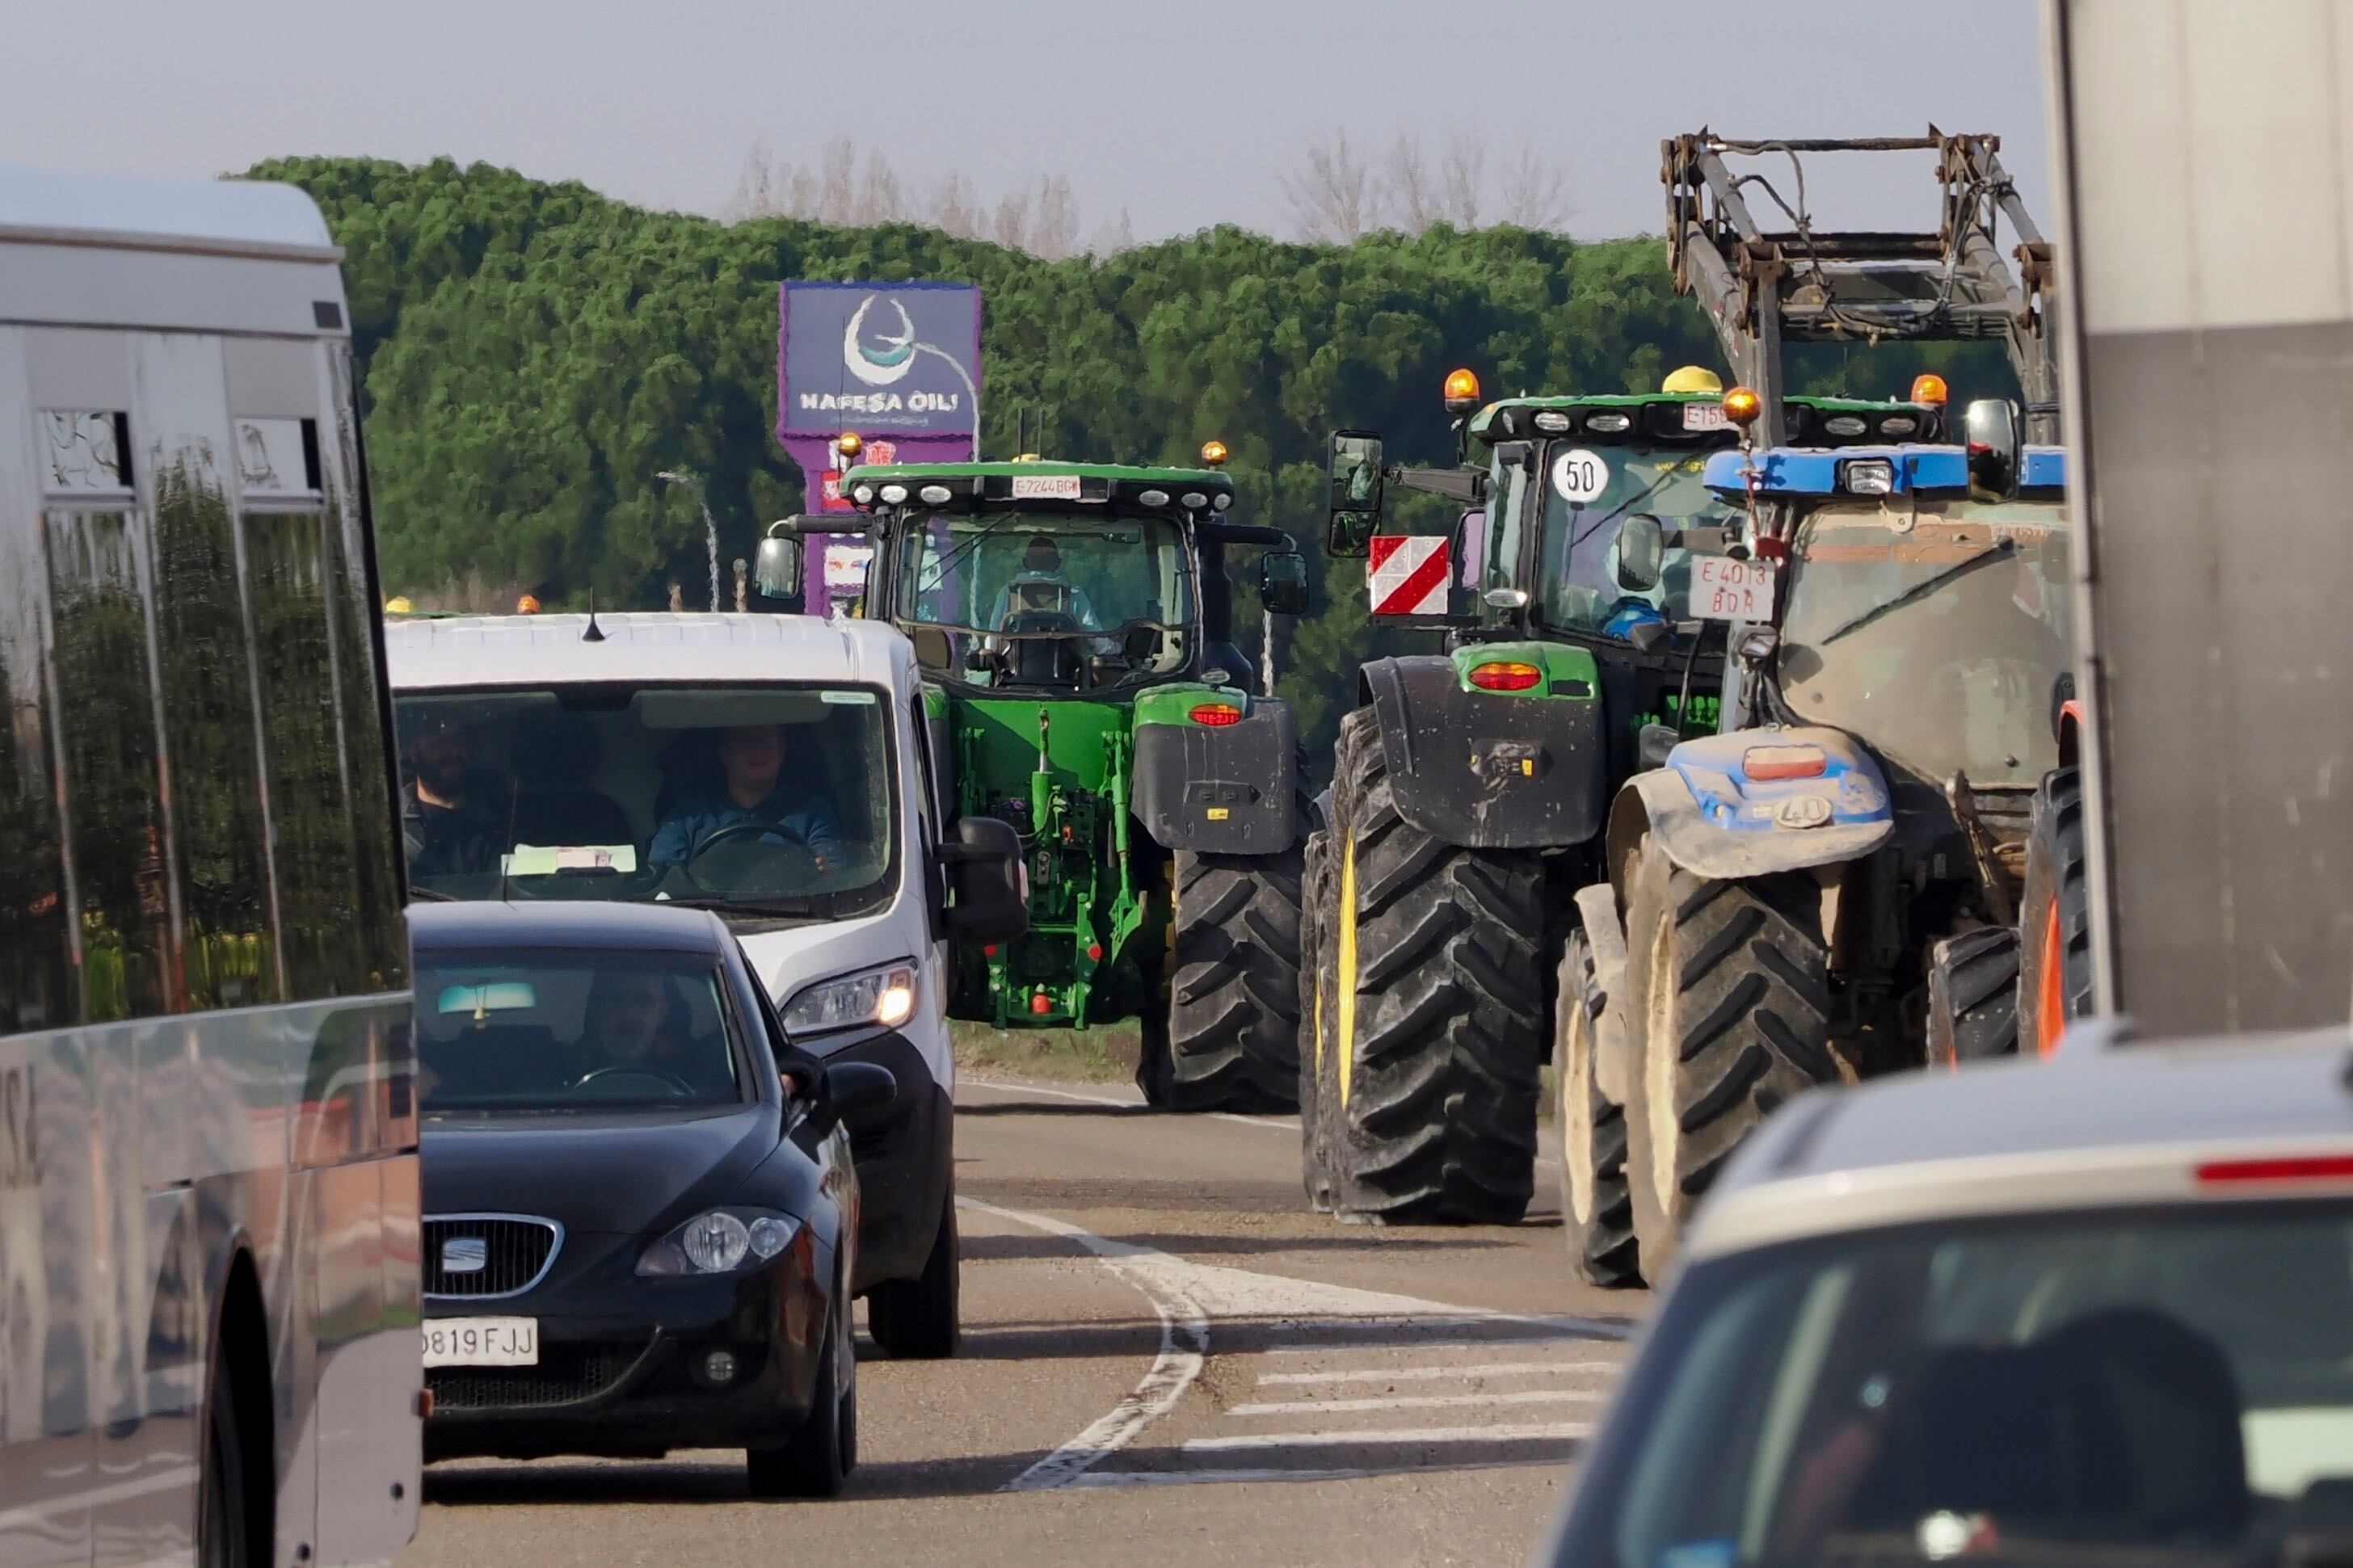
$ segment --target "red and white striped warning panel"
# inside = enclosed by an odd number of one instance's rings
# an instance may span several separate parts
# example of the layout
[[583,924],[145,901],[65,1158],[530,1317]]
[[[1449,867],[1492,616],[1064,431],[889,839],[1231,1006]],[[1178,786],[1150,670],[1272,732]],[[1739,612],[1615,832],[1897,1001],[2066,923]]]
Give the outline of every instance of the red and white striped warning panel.
[[1447,612],[1450,573],[1450,541],[1442,536],[1374,535],[1369,542],[1367,581],[1371,613],[1377,616],[1443,615]]

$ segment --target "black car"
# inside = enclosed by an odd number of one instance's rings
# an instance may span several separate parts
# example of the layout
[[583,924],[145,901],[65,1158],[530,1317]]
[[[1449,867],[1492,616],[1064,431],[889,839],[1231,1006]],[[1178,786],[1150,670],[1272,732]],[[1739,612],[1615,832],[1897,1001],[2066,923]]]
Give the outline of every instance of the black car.
[[867,1063],[827,1065],[789,1044],[731,933],[714,915],[651,904],[427,905],[411,910],[421,1080],[427,1457],[658,1456],[674,1447],[745,1447],[751,1487],[757,1495],[832,1495],[855,1460],[856,1391],[849,1307],[860,1196],[842,1117],[889,1101],[895,1089],[888,1071]]

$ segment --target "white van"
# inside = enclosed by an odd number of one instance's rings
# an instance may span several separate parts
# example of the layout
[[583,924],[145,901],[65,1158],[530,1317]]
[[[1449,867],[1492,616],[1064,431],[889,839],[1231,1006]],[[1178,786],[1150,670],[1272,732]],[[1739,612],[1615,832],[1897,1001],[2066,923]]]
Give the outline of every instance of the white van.
[[953,1065],[944,1013],[951,938],[1006,941],[1027,922],[1018,840],[1004,824],[970,818],[943,834],[922,691],[911,644],[885,624],[767,615],[612,614],[395,619],[386,626],[411,898],[663,901],[714,910],[733,927],[794,1043],[829,1058],[872,1061],[892,1070],[900,1088],[888,1111],[850,1131],[864,1203],[853,1291],[868,1297],[873,1337],[895,1356],[950,1355],[957,1339],[956,1231],[953,1198]]

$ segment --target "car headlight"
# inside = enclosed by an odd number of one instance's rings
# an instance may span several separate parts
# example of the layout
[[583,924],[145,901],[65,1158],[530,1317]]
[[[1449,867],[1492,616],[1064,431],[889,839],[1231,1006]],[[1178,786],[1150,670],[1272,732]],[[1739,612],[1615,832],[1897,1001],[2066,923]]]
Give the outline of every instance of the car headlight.
[[645,1249],[634,1271],[640,1277],[673,1277],[733,1273],[751,1263],[771,1261],[791,1244],[799,1228],[797,1220],[765,1211],[714,1209],[695,1216]]
[[870,1025],[894,1028],[906,1023],[914,1015],[918,994],[917,973],[913,964],[903,962],[816,983],[797,993],[783,1010],[781,1020],[786,1031],[799,1038]]

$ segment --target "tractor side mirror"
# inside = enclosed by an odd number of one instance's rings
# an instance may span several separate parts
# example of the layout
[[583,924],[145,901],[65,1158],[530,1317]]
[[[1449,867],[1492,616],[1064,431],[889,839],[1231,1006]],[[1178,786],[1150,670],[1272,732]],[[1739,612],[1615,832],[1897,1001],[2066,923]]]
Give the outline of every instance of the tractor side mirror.
[[1622,520],[1616,542],[1616,578],[1620,590],[1640,595],[1650,592],[1660,584],[1664,562],[1664,531],[1660,519],[1653,514],[1635,513]]
[[1488,516],[1484,508],[1473,508],[1463,512],[1458,521],[1455,538],[1456,588],[1465,592],[1476,592],[1483,577]]
[[1269,552],[1261,557],[1259,589],[1261,605],[1268,613],[1293,616],[1305,614],[1309,604],[1309,589],[1305,557],[1297,552]]
[[1677,729],[1669,725],[1651,723],[1641,726],[1637,735],[1637,758],[1639,770],[1649,771],[1663,766],[1681,738]]
[[758,591],[767,598],[800,598],[805,587],[805,536],[808,532],[807,517],[794,516],[771,522],[756,550],[754,574]]
[[2021,415],[2016,404],[2005,399],[1982,399],[1970,402],[1964,414],[1964,437],[1970,491],[1977,500],[1996,501],[2015,497],[2020,484]]
[[1377,531],[1381,517],[1385,482],[1383,441],[1376,434],[1356,431],[1339,431],[1330,435],[1328,451],[1329,499],[1327,508],[1327,552],[1336,557],[1357,557],[1368,553],[1370,538]]
[[1010,942],[1027,933],[1029,923],[1027,868],[1018,834],[1009,824],[991,816],[970,816],[957,819],[949,840],[938,848],[939,858],[948,868],[953,900],[945,912],[949,932],[960,939],[989,942]]

